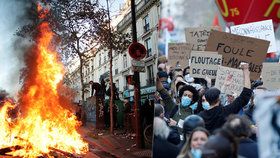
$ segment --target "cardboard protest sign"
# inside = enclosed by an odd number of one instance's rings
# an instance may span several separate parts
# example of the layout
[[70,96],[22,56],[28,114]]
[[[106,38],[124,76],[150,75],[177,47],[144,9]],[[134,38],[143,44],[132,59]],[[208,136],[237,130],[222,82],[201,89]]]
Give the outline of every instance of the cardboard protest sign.
[[231,26],[230,29],[232,34],[235,34],[245,36],[252,37],[265,40],[270,41],[270,45],[268,49],[268,52],[276,52],[276,45],[274,31],[272,20],[265,20],[263,21],[262,21],[250,23],[239,25]]
[[187,43],[191,43],[193,46],[192,45],[192,50],[199,51],[204,51],[211,31],[211,29],[218,30],[219,28],[220,27],[216,27],[212,26],[214,27],[204,27],[186,28],[185,31],[186,39]]
[[243,74],[242,70],[238,69],[221,66],[218,66],[217,75],[215,85],[216,88],[220,89],[222,93],[228,94],[232,95],[235,94],[239,95],[243,89],[244,85],[244,81]]
[[263,63],[262,76],[262,80],[264,84],[264,87],[268,88],[269,90],[273,90],[280,89],[280,63]]
[[222,65],[228,67],[237,68],[239,67],[241,62],[247,62],[249,65],[250,76],[252,80],[255,80],[259,78],[261,74],[262,67],[262,63],[263,63],[266,57],[268,47],[270,42],[265,40],[248,37],[238,35],[212,30],[212,31],[209,37],[206,48],[206,51],[216,51],[220,54],[223,55],[223,60]]
[[191,47],[192,45],[188,43],[169,43],[168,46],[168,64],[174,67],[177,67],[175,66],[180,65],[181,68],[185,68],[185,67],[189,66],[189,59],[191,51]]
[[203,78],[204,78],[207,76],[212,79],[215,79],[217,74],[218,65],[221,65],[222,63],[222,55],[220,55],[216,52],[197,51],[193,51],[191,52],[190,63],[190,73],[192,77]]

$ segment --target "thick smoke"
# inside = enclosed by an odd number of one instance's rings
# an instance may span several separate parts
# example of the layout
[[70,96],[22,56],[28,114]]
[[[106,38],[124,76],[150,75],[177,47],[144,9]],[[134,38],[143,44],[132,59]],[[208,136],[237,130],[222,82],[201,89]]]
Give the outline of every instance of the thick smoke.
[[22,38],[15,35],[18,28],[19,28],[27,22],[25,18],[25,12],[30,4],[27,0],[0,0],[0,19],[1,23],[0,28],[0,88],[8,91],[11,95],[15,96],[20,88],[20,71],[24,65],[23,60],[23,56],[25,51],[28,46],[28,42]]

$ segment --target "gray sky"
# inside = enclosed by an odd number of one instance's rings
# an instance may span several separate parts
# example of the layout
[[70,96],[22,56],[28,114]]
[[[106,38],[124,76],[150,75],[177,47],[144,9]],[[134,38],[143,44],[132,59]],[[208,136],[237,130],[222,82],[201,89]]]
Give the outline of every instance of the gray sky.
[[15,41],[18,38],[14,35],[18,27],[20,21],[19,21],[18,17],[23,14],[23,10],[22,8],[24,5],[22,1],[10,0],[1,0],[0,3],[0,23],[1,21],[0,30],[0,69],[1,73],[0,74],[0,88],[5,89],[10,93],[15,95],[18,90],[19,86],[19,71],[22,66],[21,54],[22,54],[19,49],[17,51],[14,49]]
[[[122,4],[124,4],[125,0],[109,0],[109,7],[111,16],[113,16],[119,14],[119,11]],[[100,4],[107,9],[107,5],[106,0],[99,0]]]

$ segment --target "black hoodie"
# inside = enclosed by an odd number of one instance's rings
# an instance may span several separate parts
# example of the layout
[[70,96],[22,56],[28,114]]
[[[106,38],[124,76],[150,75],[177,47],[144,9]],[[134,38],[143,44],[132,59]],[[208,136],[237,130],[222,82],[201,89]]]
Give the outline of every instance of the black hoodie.
[[222,127],[222,126],[226,121],[227,116],[228,116],[231,114],[237,114],[249,101],[252,94],[252,90],[244,87],[243,90],[239,96],[230,104],[226,106],[220,105],[211,109],[202,111],[197,115],[201,116],[204,119],[205,123],[205,127],[208,131],[212,133],[215,129]]

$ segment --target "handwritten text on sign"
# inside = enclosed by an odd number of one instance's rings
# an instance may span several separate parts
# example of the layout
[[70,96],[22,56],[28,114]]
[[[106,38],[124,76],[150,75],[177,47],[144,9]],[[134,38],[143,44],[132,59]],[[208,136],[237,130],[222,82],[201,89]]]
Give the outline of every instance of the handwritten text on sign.
[[223,55],[223,61],[222,65],[227,67],[238,68],[241,62],[246,62],[249,64],[250,76],[252,80],[256,80],[260,77],[262,68],[262,64],[266,57],[268,47],[270,42],[265,40],[248,37],[238,35],[212,30],[207,43],[206,51],[216,51],[220,54]]
[[187,43],[169,43],[168,46],[168,64],[174,67],[177,67],[175,66],[180,65],[182,69],[183,68],[187,67],[189,64],[188,60],[189,60],[190,55],[191,51],[191,44]]
[[231,68],[222,66],[218,66],[217,76],[216,78],[215,87],[221,90],[222,93],[229,94],[231,95],[235,93],[235,94],[239,95],[241,92],[244,86],[244,81],[243,74],[242,70],[238,69]]
[[211,31],[211,29],[217,30],[220,28],[216,27],[198,27],[194,28],[187,28],[185,29],[186,39],[187,43],[191,43],[193,46],[192,45],[192,50],[199,51],[204,51]]
[[204,78],[207,76],[212,79],[214,79],[216,78],[218,65],[221,65],[222,61],[222,55],[220,55],[216,52],[209,52],[193,51],[192,50],[190,59],[191,61],[190,68],[190,72],[192,77]]
[[270,41],[270,45],[268,49],[268,52],[276,52],[276,47],[274,31],[273,26],[272,20],[264,20],[266,21],[262,21],[250,23],[239,25],[237,25],[230,27],[231,33],[234,34],[245,36],[252,37],[256,38]]
[[264,84],[264,86],[270,90],[275,90],[280,88],[280,64],[278,63],[263,63],[262,78],[262,80]]

